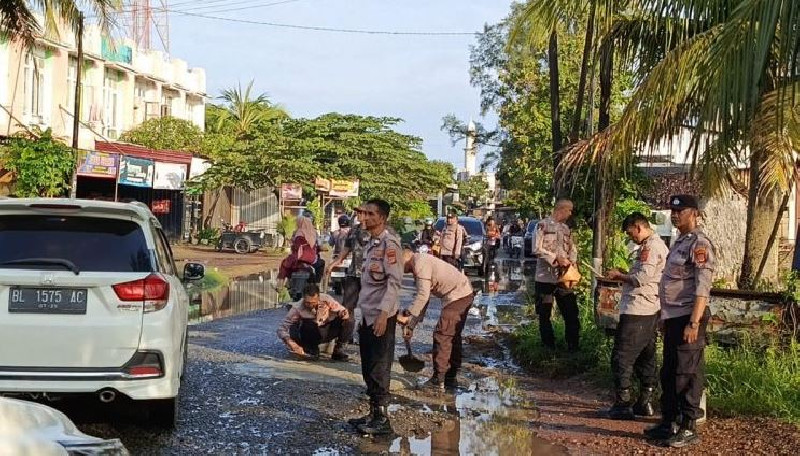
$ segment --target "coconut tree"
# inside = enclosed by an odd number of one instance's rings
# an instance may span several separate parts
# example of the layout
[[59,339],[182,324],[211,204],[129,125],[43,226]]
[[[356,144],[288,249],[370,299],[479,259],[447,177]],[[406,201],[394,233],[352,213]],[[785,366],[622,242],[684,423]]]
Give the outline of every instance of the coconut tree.
[[627,50],[625,54],[641,68],[640,83],[618,122],[592,138],[570,147],[563,165],[572,170],[582,162],[602,157],[601,167],[609,173],[616,173],[633,165],[637,151],[646,150],[674,137],[690,124],[692,137],[689,153],[694,169],[704,177],[708,193],[725,191],[736,180],[731,171],[737,161],[749,164],[747,234],[739,288],[753,288],[762,276],[775,236],[775,229],[795,178],[795,161],[800,139],[800,75],[797,64],[800,59],[800,4],[793,0],[633,0],[627,24],[620,23],[605,39],[614,41]]
[[[104,29],[112,22],[112,14],[120,9],[121,0],[0,0],[0,38],[22,41],[27,45],[31,45],[35,37],[44,34],[54,36],[58,36],[58,24],[64,24],[73,31],[77,34],[81,19],[81,11],[90,11],[92,15]],[[40,24],[36,17],[36,13],[40,13],[44,19],[44,24]]]
[[244,89],[241,84],[236,87],[223,90],[218,98],[223,102],[223,106],[216,107],[221,109],[213,109],[213,122],[209,125],[212,131],[231,133],[239,139],[251,139],[255,130],[261,123],[288,117],[286,111],[281,107],[272,103],[265,93],[253,95],[253,83],[252,79]]

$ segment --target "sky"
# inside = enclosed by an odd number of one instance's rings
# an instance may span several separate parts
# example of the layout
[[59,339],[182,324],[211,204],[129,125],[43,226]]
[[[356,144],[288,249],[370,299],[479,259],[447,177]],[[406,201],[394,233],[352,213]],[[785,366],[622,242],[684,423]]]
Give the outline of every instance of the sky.
[[[187,61],[190,67],[204,67],[207,77],[207,93],[214,98],[223,89],[254,81],[255,92],[266,93],[272,101],[282,105],[295,117],[314,117],[328,112],[399,117],[405,120],[397,130],[424,138],[423,150],[430,159],[444,160],[463,168],[463,144],[451,145],[450,139],[440,128],[443,116],[452,113],[462,120],[480,120],[479,91],[469,84],[469,46],[475,42],[475,35],[436,36],[370,35],[294,29],[226,21],[183,15],[178,12],[262,22],[350,29],[413,32],[481,32],[485,23],[497,23],[509,13],[511,0],[192,0],[170,1],[170,54]],[[493,125],[492,117],[483,121]]]

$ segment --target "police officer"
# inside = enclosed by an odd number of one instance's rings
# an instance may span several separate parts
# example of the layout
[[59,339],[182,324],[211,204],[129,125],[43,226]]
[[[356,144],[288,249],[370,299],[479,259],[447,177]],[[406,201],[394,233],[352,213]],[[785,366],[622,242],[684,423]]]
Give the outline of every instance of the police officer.
[[367,202],[362,213],[364,228],[372,235],[364,254],[361,279],[361,291],[357,302],[363,319],[359,328],[359,343],[363,378],[366,384],[370,405],[370,414],[359,419],[350,420],[361,432],[374,435],[391,433],[387,408],[390,397],[389,391],[391,367],[394,357],[396,318],[398,309],[399,293],[403,275],[403,262],[401,246],[397,235],[387,228],[386,223],[389,216],[390,206],[386,201],[374,199]]
[[339,265],[350,255],[352,255],[350,266],[347,271],[346,276],[343,282],[342,299],[342,303],[352,316],[356,307],[361,287],[361,269],[363,261],[363,253],[370,240],[371,235],[359,221],[362,217],[363,207],[355,209],[354,223],[344,241],[343,246],[339,254],[331,263],[326,272],[329,276],[333,268]]
[[446,224],[439,236],[439,242],[441,247],[440,254],[440,258],[454,266],[460,269],[460,264],[461,256],[465,241],[467,236],[465,228],[458,223],[458,218],[455,214],[451,213],[446,216]]
[[439,320],[434,330],[432,355],[434,368],[432,376],[422,387],[434,391],[457,387],[457,376],[462,360],[462,332],[474,299],[474,293],[470,280],[461,272],[449,263],[425,253],[414,253],[411,246],[407,245],[404,250],[404,264],[405,272],[412,273],[416,281],[417,293],[410,307],[397,316],[398,322],[406,326],[403,332],[406,339],[411,339],[415,327],[423,318],[431,295],[442,299],[442,308]]
[[648,437],[661,440],[670,447],[679,448],[700,442],[696,429],[696,422],[703,414],[700,404],[704,386],[704,350],[706,342],[706,326],[711,314],[707,307],[715,262],[715,254],[713,245],[706,235],[697,227],[698,209],[697,199],[691,195],[675,195],[670,198],[671,220],[680,233],[669,252],[659,289],[661,304],[661,318],[664,327],[663,364],[661,371],[662,396],[661,401],[662,415],[660,424],[644,431]]
[[536,240],[533,249],[537,260],[535,276],[536,309],[538,317],[540,334],[543,344],[551,349],[555,349],[555,340],[551,320],[552,307],[554,299],[564,320],[567,346],[569,351],[577,351],[579,347],[579,334],[580,328],[577,298],[573,290],[557,286],[561,270],[577,263],[577,250],[573,242],[570,229],[565,223],[573,213],[573,203],[567,199],[560,199],[556,204],[551,216],[540,221],[537,225]]
[[[659,235],[652,230],[648,220],[643,214],[636,212],[623,219],[622,228],[632,242],[640,246],[637,256],[629,273],[625,274],[614,268],[605,275],[608,279],[623,281],[620,305],[620,320],[616,331],[611,362],[616,392],[615,402],[609,411],[611,419],[634,419],[635,415],[646,416],[653,416],[652,396],[657,383],[656,366],[656,331],[658,322],[660,305],[658,295],[658,289],[669,249]],[[631,377],[634,372],[640,381],[640,393],[637,403],[632,407],[631,389],[632,385]]]

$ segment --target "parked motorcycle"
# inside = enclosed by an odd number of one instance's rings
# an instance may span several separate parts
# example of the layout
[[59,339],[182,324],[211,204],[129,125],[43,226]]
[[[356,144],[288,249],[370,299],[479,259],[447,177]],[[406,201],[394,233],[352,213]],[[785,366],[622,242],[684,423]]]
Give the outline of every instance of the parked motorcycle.
[[247,231],[245,222],[240,222],[235,227],[231,224],[221,220],[223,230],[217,243],[216,250],[221,251],[225,249],[232,249],[237,253],[242,254],[255,252],[264,246],[265,232],[261,230]]
[[352,260],[351,256],[349,256],[343,260],[341,264],[332,268],[328,284],[333,290],[335,294],[339,295],[343,295],[343,284],[349,268],[351,266]]

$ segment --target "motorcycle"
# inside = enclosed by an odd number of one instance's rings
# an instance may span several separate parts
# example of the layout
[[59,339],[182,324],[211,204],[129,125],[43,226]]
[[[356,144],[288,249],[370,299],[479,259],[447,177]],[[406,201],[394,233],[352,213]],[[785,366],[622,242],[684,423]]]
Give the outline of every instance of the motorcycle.
[[352,263],[352,259],[349,255],[348,257],[344,259],[340,265],[333,267],[330,274],[330,278],[328,284],[333,290],[335,294],[339,295],[343,295],[343,286],[344,280],[347,274],[347,271],[350,267]]
[[236,253],[243,254],[256,252],[265,245],[265,234],[264,230],[247,231],[245,222],[239,222],[235,227],[221,219],[223,230],[216,245],[216,250],[221,251],[225,249],[233,249]]
[[513,258],[520,258],[522,254],[524,243],[524,237],[520,235],[515,235],[510,237],[510,256]]

